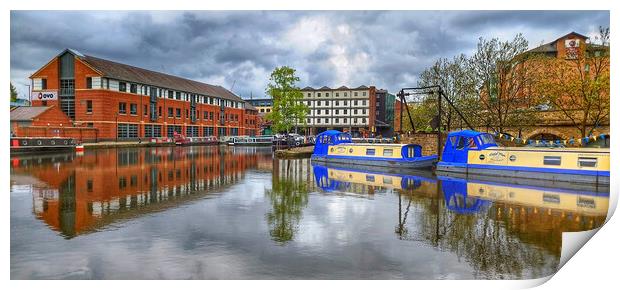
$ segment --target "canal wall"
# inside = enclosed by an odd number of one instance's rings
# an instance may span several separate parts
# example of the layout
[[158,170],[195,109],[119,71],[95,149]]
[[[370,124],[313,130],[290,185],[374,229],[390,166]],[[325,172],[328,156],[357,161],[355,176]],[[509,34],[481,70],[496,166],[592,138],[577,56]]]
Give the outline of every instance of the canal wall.
[[[422,153],[424,156],[438,154],[437,149],[437,133],[418,133],[406,135],[401,135],[400,144],[417,144],[422,146]],[[446,135],[443,133],[442,142],[445,142]]]

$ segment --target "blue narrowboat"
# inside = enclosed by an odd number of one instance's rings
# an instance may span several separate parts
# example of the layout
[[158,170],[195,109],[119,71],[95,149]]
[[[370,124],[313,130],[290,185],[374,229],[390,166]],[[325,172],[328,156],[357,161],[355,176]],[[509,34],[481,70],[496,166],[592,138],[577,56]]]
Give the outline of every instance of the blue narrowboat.
[[449,133],[443,151],[441,159],[437,164],[436,170],[437,174],[459,173],[469,175],[547,180],[555,182],[562,182],[609,185],[610,167],[610,156],[609,149],[603,148],[550,148],[528,147],[499,147],[492,134],[468,130]]
[[311,157],[312,161],[327,163],[351,165],[369,166],[388,167],[402,169],[413,169],[428,168],[432,167],[437,160],[437,155],[422,156],[422,146],[413,144],[395,144],[353,143],[350,133],[345,133],[335,130],[328,130],[317,135],[314,151]]

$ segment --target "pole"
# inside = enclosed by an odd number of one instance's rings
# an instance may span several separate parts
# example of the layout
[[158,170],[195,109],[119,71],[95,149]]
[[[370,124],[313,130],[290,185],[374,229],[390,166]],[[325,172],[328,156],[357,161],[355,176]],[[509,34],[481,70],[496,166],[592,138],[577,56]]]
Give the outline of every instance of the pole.
[[403,109],[404,90],[400,89],[402,90],[397,94],[399,98],[400,106],[400,113],[399,111],[400,117],[400,127],[399,129],[401,135],[403,132],[403,122],[402,124],[403,118]]
[[437,96],[438,102],[438,124],[437,145],[437,155],[439,160],[441,157],[442,141],[441,134],[441,129],[442,123],[441,118],[442,112],[441,101],[443,93],[442,89],[440,88],[439,87],[438,98]]

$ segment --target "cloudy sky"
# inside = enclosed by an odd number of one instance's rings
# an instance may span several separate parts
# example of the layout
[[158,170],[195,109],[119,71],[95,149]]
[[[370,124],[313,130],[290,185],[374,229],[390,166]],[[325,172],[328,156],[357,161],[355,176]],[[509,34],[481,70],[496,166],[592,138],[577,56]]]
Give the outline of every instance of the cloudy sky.
[[39,11],[11,11],[11,82],[17,87],[22,98],[27,98],[28,76],[42,66],[65,48],[72,48],[86,54],[230,88],[234,85],[233,91],[244,98],[263,96],[270,72],[277,66],[287,65],[295,68],[301,80],[299,86],[348,86],[373,85],[393,91],[416,84],[418,74],[438,58],[472,53],[480,37],[510,39],[517,33],[523,33],[532,48],[573,31],[594,37],[599,26],[609,26],[609,11],[503,11],[499,12],[457,11],[368,11],[344,12],[278,11],[208,12],[204,11],[146,12],[91,11],[83,12]]

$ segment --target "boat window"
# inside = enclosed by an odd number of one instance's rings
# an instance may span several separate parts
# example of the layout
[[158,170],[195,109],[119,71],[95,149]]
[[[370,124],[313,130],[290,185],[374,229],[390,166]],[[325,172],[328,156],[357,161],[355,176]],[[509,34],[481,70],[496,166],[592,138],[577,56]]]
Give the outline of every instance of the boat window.
[[375,176],[373,175],[366,175],[366,181],[370,182],[374,182],[375,180]]
[[384,149],[383,152],[383,156],[393,156],[393,149]]
[[561,157],[559,156],[544,156],[544,165],[554,165],[558,166],[561,165]]
[[458,142],[456,146],[457,151],[458,150],[461,150],[465,148],[465,139],[464,137],[460,137],[458,140]]
[[383,184],[392,184],[392,178],[390,177],[383,177]]
[[578,163],[579,167],[596,167],[597,165],[597,158],[595,157],[579,157],[578,159]]
[[456,146],[456,142],[458,137],[456,136],[451,136],[450,139],[451,144],[454,148]]
[[578,207],[587,208],[596,208],[596,204],[594,199],[592,198],[590,198],[579,196],[577,200],[577,205]]
[[477,149],[477,146],[473,138],[467,138],[468,140],[468,148],[471,149]]
[[375,153],[375,149],[373,148],[367,148],[366,151],[366,155],[373,155],[374,157]]
[[482,134],[478,137],[480,137],[480,144],[482,145],[491,144],[495,145],[496,143],[493,137],[489,134]]
[[558,194],[544,193],[543,196],[543,202],[548,203],[552,203],[559,204],[560,202],[560,197]]

